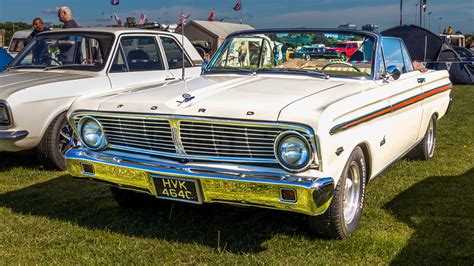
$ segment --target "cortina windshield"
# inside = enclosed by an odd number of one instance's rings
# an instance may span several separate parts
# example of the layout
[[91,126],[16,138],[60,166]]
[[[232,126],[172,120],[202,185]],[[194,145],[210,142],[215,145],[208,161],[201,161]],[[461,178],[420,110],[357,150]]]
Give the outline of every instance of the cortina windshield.
[[108,34],[77,32],[59,33],[53,33],[41,34],[31,41],[27,46],[14,60],[9,67],[14,69],[27,68],[42,68],[46,70],[51,69],[70,69],[90,71],[99,71],[104,68],[105,63],[113,45],[114,37],[112,34]]
[[[243,73],[251,72],[256,73],[273,72],[271,73],[285,72],[318,73],[326,77],[331,76],[354,76],[358,77],[371,76],[375,46],[375,37],[367,34],[338,31],[309,31],[294,30],[281,32],[269,31],[244,32],[228,38],[223,46],[213,58],[204,73],[239,71]],[[339,44],[350,41],[359,43],[359,49],[340,49]]]

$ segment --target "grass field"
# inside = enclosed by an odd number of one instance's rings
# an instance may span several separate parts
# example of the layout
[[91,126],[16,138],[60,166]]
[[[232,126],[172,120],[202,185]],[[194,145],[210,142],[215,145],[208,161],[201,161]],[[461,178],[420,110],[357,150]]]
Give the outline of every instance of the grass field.
[[457,86],[453,91],[454,104],[450,114],[438,123],[438,144],[435,159],[428,162],[402,160],[394,164],[368,186],[365,210],[359,230],[350,238],[341,241],[320,239],[311,235],[300,215],[267,210],[238,208],[216,205],[193,206],[179,205],[146,208],[139,210],[125,210],[118,207],[109,194],[108,188],[102,185],[73,179],[66,173],[42,170],[33,152],[11,153],[0,153],[0,264],[100,264],[104,263],[139,264],[183,263],[234,264],[450,264],[474,265],[474,86]]

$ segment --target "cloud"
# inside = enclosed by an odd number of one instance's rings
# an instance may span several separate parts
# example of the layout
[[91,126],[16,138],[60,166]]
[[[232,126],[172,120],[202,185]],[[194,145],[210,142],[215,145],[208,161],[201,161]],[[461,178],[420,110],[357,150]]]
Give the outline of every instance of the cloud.
[[42,8],[41,11],[42,14],[57,14],[57,12],[59,9],[59,7],[56,7],[52,8]]

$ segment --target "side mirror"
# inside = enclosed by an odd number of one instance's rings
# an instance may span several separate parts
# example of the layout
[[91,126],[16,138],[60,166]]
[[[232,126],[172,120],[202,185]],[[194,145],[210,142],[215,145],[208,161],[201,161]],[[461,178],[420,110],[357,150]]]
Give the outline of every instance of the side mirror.
[[398,80],[399,79],[401,75],[401,71],[400,70],[397,66],[393,65],[392,65],[388,67],[387,66],[387,71],[388,75],[392,77],[394,80]]

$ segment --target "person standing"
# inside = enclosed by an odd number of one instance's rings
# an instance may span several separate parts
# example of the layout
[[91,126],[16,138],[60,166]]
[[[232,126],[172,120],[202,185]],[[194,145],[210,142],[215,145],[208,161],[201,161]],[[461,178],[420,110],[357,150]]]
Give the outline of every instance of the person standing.
[[35,17],[32,23],[32,24],[34,28],[32,32],[30,34],[26,39],[24,43],[25,45],[27,44],[36,37],[37,34],[42,32],[49,31],[49,30],[44,24],[41,18],[37,17],[36,19]]
[[75,21],[72,16],[72,11],[69,7],[65,6],[58,9],[58,15],[59,21],[64,23],[63,29],[64,28],[75,28],[79,27],[77,23]]

